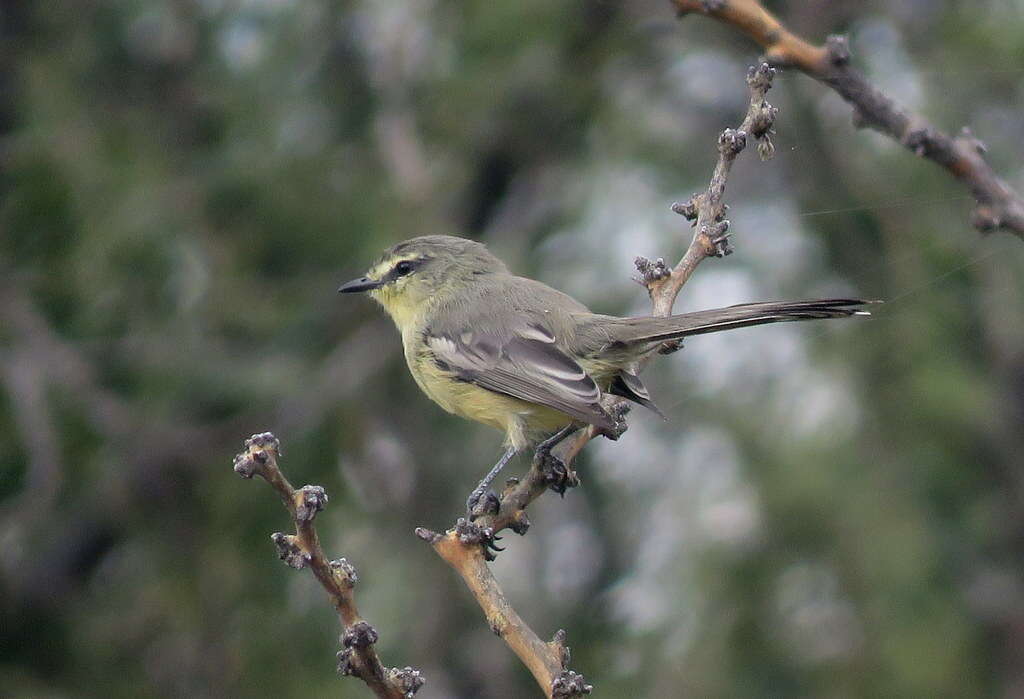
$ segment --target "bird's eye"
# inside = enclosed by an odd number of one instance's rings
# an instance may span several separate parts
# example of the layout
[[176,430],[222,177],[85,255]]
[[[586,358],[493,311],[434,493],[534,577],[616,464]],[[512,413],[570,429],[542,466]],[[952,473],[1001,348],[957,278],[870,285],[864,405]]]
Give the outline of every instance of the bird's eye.
[[405,276],[411,273],[414,269],[414,264],[410,261],[401,261],[394,267],[395,271],[398,276]]

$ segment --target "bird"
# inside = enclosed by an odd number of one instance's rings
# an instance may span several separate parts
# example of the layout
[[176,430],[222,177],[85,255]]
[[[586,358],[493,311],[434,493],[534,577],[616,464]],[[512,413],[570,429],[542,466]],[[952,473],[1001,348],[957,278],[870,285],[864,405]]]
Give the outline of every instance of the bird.
[[802,301],[749,303],[664,317],[622,317],[593,313],[584,304],[542,282],[513,274],[484,244],[467,238],[445,235],[425,235],[401,242],[387,249],[361,277],[339,286],[340,293],[367,292],[392,319],[400,334],[409,371],[422,392],[447,412],[500,429],[505,433],[504,454],[468,497],[467,508],[471,519],[485,511],[491,482],[516,454],[535,448],[537,457],[549,459],[552,447],[586,424],[615,439],[621,431],[620,417],[601,400],[610,393],[660,413],[638,374],[638,365],[668,343],[690,336],[776,322],[870,315],[860,307],[870,302],[849,298]]

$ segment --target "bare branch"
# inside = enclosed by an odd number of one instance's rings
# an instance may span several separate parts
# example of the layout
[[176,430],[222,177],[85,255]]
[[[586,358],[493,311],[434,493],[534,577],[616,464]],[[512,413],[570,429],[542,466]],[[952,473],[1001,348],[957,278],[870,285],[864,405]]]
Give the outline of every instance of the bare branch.
[[[676,298],[699,264],[709,257],[719,257],[731,254],[732,250],[728,240],[729,221],[724,218],[728,208],[722,200],[733,162],[746,145],[748,137],[755,138],[761,160],[770,159],[774,153],[771,137],[777,110],[765,100],[776,71],[765,63],[748,68],[747,78],[750,100],[746,115],[737,129],[725,129],[718,138],[719,157],[706,191],[693,196],[684,204],[673,204],[673,210],[694,223],[695,234],[681,260],[670,270],[662,258],[652,261],[643,257],[636,258],[635,264],[640,276],[637,280],[647,287],[652,303],[652,315],[662,317],[671,316]],[[563,455],[565,463],[570,464],[589,441],[599,434],[592,425],[576,436]],[[666,342],[660,350],[664,355],[682,347],[678,341]],[[620,409],[629,406],[620,401],[617,405]]]
[[479,604],[492,631],[504,640],[527,667],[549,699],[566,699],[589,694],[592,690],[581,675],[566,668],[571,657],[564,630],[558,630],[551,642],[544,642],[522,619],[510,605],[487,564],[483,543],[490,535],[474,523],[461,518],[454,528],[442,535],[424,528],[417,528],[416,535],[431,544],[435,551],[459,573]]
[[[601,434],[616,440],[625,428],[624,417],[630,406],[617,397],[607,396],[607,407],[621,427],[610,433],[590,425],[560,445],[558,455],[538,453],[524,478],[510,478],[502,494],[491,505],[491,509],[471,522],[462,518],[443,535],[420,527],[415,533],[433,546],[434,550],[459,573],[479,603],[493,631],[502,637],[532,673],[547,697],[571,697],[590,693],[592,688],[580,675],[568,669],[568,651],[564,645],[565,631],[561,631],[547,644],[521,619],[505,598],[487,564],[497,549],[498,533],[508,528],[522,536],[531,525],[524,509],[548,488],[564,493],[565,488],[580,484],[571,464],[588,441]],[[637,257],[636,265],[652,299],[654,316],[670,316],[677,295],[700,262],[707,258],[729,254],[723,195],[732,164],[750,138],[756,139],[762,159],[769,159],[774,151],[770,139],[776,110],[764,100],[775,71],[765,63],[749,69],[747,79],[751,97],[746,116],[737,129],[726,129],[718,139],[719,159],[706,192],[694,195],[689,202],[672,208],[694,222],[696,232],[683,258],[672,270],[660,259],[653,261]],[[668,342],[663,353],[678,347]]]
[[309,485],[294,489],[279,468],[280,445],[274,435],[268,432],[254,435],[245,441],[245,449],[234,458],[234,472],[247,479],[257,475],[267,481],[278,494],[293,520],[295,527],[294,536],[278,532],[270,535],[280,558],[295,569],[309,568],[326,591],[344,629],[341,640],[343,648],[338,654],[338,671],[343,675],[353,675],[364,681],[377,697],[389,699],[410,699],[425,682],[419,671],[412,668],[386,668],[377,655],[374,645],[378,639],[377,631],[359,615],[354,598],[354,587],[357,581],[356,570],[344,558],[329,561],[323,553],[314,523],[316,516],[329,502],[325,491],[321,486]]
[[728,208],[722,200],[733,162],[746,145],[748,136],[758,141],[758,151],[764,161],[771,158],[775,150],[770,139],[777,110],[766,102],[765,95],[771,86],[775,71],[766,62],[748,70],[747,81],[750,92],[750,103],[745,117],[738,128],[723,130],[718,141],[719,157],[707,189],[702,193],[696,194],[684,204],[674,204],[672,209],[694,223],[696,231],[688,249],[677,265],[670,272],[661,260],[652,263],[644,258],[638,258],[635,263],[641,276],[640,280],[648,289],[653,305],[653,316],[670,316],[676,297],[697,266],[707,257],[719,257],[731,254],[732,249],[729,243],[729,222],[725,217]]
[[971,216],[971,224],[981,232],[1004,229],[1024,238],[1024,199],[993,171],[983,157],[984,147],[966,127],[954,138],[931,125],[923,116],[907,111],[875,87],[849,64],[850,54],[846,39],[840,36],[830,36],[824,46],[814,46],[791,32],[756,0],[671,0],[681,16],[690,13],[705,14],[736,28],[749,36],[765,50],[765,59],[776,65],[794,67],[831,88],[854,107],[854,125],[870,127],[892,138],[919,156],[932,160],[967,185],[978,202]]

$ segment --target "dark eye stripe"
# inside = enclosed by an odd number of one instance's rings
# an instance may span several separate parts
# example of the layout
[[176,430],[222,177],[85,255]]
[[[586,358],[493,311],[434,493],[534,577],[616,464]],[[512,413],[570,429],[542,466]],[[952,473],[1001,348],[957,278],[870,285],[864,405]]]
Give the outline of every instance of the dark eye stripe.
[[406,276],[414,272],[423,259],[412,259],[410,260],[403,260],[398,262],[388,271],[383,280],[385,283],[393,281],[401,277]]

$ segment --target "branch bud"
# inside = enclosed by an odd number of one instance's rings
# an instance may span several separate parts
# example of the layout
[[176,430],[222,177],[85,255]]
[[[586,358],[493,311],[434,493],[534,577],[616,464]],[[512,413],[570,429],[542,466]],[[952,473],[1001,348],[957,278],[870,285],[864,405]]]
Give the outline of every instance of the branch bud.
[[726,128],[722,133],[719,138],[718,144],[720,153],[727,156],[734,156],[738,154],[745,148],[746,142],[746,132],[730,128]]
[[341,580],[351,588],[358,582],[358,576],[355,567],[344,558],[329,561],[329,565],[337,578]]
[[328,501],[328,497],[323,487],[316,485],[305,485],[295,493],[296,514],[295,515],[296,519],[301,522],[311,522],[315,518],[316,514],[324,509]]
[[558,660],[562,668],[566,670],[571,658],[571,652],[569,648],[566,644],[567,634],[564,629],[559,629],[554,635],[552,641],[549,643],[554,649],[558,655]]
[[530,526],[530,521],[525,511],[526,510],[517,510],[513,516],[512,520],[509,525],[509,528],[515,533],[521,536],[526,534]]
[[340,675],[345,676],[353,675],[355,669],[352,662],[353,654],[352,648],[345,648],[336,654],[337,662],[336,670]]
[[275,532],[270,537],[277,550],[278,557],[282,560],[289,566],[296,569],[301,569],[305,567],[310,560],[310,555],[299,545],[297,536],[292,535],[286,535],[280,532]]
[[635,266],[640,274],[640,278],[637,281],[646,286],[667,278],[672,275],[663,258],[660,257],[653,261],[645,257],[639,256],[634,259]]
[[408,666],[401,669],[395,668],[391,668],[387,671],[389,682],[392,686],[398,686],[403,693],[404,699],[411,699],[423,685],[425,681],[420,671]]
[[340,639],[341,644],[346,648],[351,648],[364,649],[374,644],[379,640],[379,636],[375,629],[367,622],[362,620],[346,628]]
[[747,82],[750,89],[761,92],[765,92],[771,87],[773,79],[777,71],[766,62],[762,61],[756,66],[749,66],[747,76]]
[[442,535],[429,529],[422,527],[417,527],[414,531],[415,535],[422,540],[433,545],[443,538]]
[[262,475],[262,469],[271,457],[275,458],[280,455],[280,443],[270,431],[253,435],[244,442],[244,451],[234,456],[233,467],[235,472],[243,478],[250,479],[255,475]]
[[696,220],[699,214],[697,203],[697,197],[700,195],[694,194],[687,202],[683,203],[674,202],[671,208],[673,212],[684,216],[687,220],[694,221]]
[[240,476],[247,479],[251,479],[256,473],[259,465],[255,459],[247,452],[242,452],[235,455],[233,462],[233,470]]
[[565,670],[552,682],[552,695],[553,699],[567,699],[590,694],[593,688],[592,685],[587,684],[583,676],[571,670]]
[[280,442],[271,432],[265,432],[259,433],[253,435],[245,441],[244,445],[246,449],[255,449],[273,452],[274,457],[281,457]]

